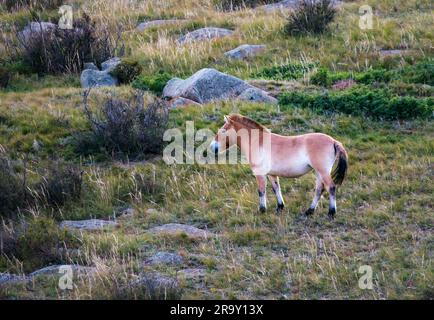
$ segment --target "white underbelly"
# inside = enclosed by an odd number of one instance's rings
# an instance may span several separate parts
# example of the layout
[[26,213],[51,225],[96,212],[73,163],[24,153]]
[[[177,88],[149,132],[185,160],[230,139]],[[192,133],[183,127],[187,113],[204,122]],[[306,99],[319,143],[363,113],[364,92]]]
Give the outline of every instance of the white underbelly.
[[272,158],[270,172],[269,174],[274,175],[285,177],[298,177],[303,175],[312,170],[312,168],[309,163],[309,160],[302,154],[295,155],[289,156],[283,159],[275,159],[274,162]]

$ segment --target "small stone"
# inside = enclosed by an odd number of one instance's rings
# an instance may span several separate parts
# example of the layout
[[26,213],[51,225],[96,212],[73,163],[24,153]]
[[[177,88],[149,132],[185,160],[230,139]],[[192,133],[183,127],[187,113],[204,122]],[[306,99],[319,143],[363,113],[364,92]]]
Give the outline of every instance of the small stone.
[[178,265],[182,264],[184,260],[182,256],[176,253],[162,252],[157,252],[157,253],[144,262],[147,264],[154,265],[158,265],[162,264],[167,265]]
[[95,219],[90,219],[88,220],[66,220],[61,222],[60,224],[60,228],[64,229],[75,230],[86,230],[90,231],[101,230],[107,228],[113,227],[117,227],[119,224],[118,222],[114,221]]
[[136,214],[136,210],[135,209],[130,207],[125,209],[120,212],[120,216],[125,217],[132,216]]
[[223,54],[227,57],[231,59],[239,59],[239,60],[254,56],[261,52],[262,52],[266,49],[266,45],[250,45],[246,44],[238,47]]
[[178,39],[178,43],[182,43],[181,44],[190,42],[216,39],[232,35],[233,31],[228,29],[211,27],[205,27],[207,28],[203,28],[187,33],[186,35],[182,36]]
[[184,233],[185,234],[190,238],[199,238],[206,239],[213,235],[209,232],[189,225],[173,223],[169,223],[171,224],[167,224],[149,229],[149,232],[156,234],[168,234],[175,235],[180,233]]

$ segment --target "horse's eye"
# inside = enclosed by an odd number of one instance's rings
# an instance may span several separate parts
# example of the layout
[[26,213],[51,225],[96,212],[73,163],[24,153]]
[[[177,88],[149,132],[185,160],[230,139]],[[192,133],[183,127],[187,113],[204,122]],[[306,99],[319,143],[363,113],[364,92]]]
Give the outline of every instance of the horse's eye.
[[226,129],[222,128],[221,131],[222,134],[226,132]]

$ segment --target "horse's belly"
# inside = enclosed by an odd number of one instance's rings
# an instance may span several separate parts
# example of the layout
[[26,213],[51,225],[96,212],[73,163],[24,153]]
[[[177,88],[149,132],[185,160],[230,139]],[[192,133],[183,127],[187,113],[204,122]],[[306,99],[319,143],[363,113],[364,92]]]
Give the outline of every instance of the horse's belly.
[[312,169],[307,160],[301,157],[291,158],[293,157],[283,160],[272,163],[271,169],[269,174],[274,175],[285,177],[298,177],[304,175]]

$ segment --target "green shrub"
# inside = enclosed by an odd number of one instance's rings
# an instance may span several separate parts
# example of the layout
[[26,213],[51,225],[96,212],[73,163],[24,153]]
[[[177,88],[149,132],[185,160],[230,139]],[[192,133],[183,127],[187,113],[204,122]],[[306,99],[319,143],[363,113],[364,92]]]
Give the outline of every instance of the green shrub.
[[390,120],[399,119],[428,118],[432,116],[434,103],[432,98],[419,99],[414,97],[402,97],[394,96],[391,91],[383,89],[370,89],[366,87],[355,87],[348,90],[333,92],[329,92],[322,94],[308,94],[300,92],[294,92],[283,94],[280,98],[280,103],[283,105],[303,107],[312,109],[319,112],[340,112],[360,116],[369,116],[374,118]]
[[151,91],[157,95],[161,95],[165,86],[169,80],[174,77],[164,71],[160,71],[154,75],[147,75],[136,78],[131,85],[135,88],[141,90]]
[[418,62],[413,65],[404,67],[398,74],[398,75],[404,82],[411,83],[425,84],[429,85],[434,86],[434,59],[427,59]]
[[326,87],[330,86],[332,83],[332,81],[329,75],[329,74],[328,70],[324,68],[320,68],[310,79],[312,83],[313,84]]
[[140,75],[142,71],[142,66],[136,61],[128,59],[123,59],[120,64],[117,65],[114,70],[113,69],[110,73],[118,79],[120,84],[127,84],[131,83],[134,79]]
[[17,168],[14,167],[12,160],[4,156],[0,157],[0,216],[9,215],[17,210],[17,209],[22,208],[27,204],[27,189],[25,185],[25,180],[23,175],[18,172]]
[[260,78],[276,80],[291,80],[301,78],[313,68],[317,65],[310,62],[310,64],[288,64],[277,66],[267,67],[256,73],[252,75],[254,78]]
[[43,201],[49,205],[62,206],[69,200],[77,200],[81,198],[82,182],[82,171],[76,165],[68,164],[58,161],[50,164],[45,171],[40,183],[35,188],[38,193],[38,197]]
[[321,34],[328,30],[329,24],[333,21],[337,11],[332,4],[331,0],[302,0],[295,9],[288,17],[288,21],[285,27],[285,31],[290,35]]
[[21,226],[10,232],[6,238],[8,243],[4,247],[2,254],[6,255],[10,259],[17,259],[23,263],[23,268],[25,272],[31,272],[39,268],[44,267],[50,264],[58,264],[65,263],[61,250],[66,247],[70,249],[79,247],[79,243],[74,236],[67,231],[59,229],[56,222],[52,219],[40,216],[29,219]]
[[10,81],[12,76],[12,72],[6,68],[0,66],[0,88],[6,88],[8,85]]

